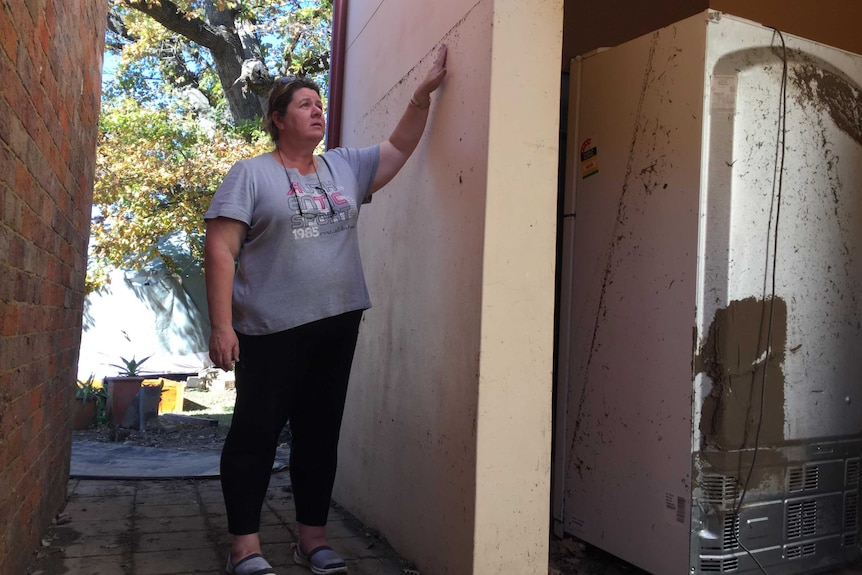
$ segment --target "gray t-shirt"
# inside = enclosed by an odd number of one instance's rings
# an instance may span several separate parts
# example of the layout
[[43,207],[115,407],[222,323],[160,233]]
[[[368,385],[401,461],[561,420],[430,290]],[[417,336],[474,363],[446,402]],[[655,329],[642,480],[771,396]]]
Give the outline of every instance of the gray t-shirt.
[[317,172],[303,176],[295,169],[286,170],[270,153],[237,162],[229,171],[213,198],[204,218],[226,217],[246,223],[250,227],[240,251],[233,289],[233,326],[239,332],[249,335],[263,335],[278,332],[324,318],[371,307],[360,258],[357,231],[358,216],[361,204],[370,201],[370,187],[379,163],[379,146],[365,148],[337,148],[318,156]]

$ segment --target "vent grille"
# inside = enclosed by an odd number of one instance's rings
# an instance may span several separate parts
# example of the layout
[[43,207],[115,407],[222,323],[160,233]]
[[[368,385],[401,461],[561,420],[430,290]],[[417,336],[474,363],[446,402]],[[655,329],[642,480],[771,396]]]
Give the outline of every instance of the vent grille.
[[851,488],[857,486],[860,480],[860,458],[846,460],[846,472],[845,483],[846,487]]
[[706,474],[702,476],[703,499],[704,503],[723,504],[728,504],[732,503],[736,500],[738,493],[738,483],[735,477],[717,474]]
[[854,547],[857,543],[857,533],[847,533],[842,535],[842,546],[849,547]]
[[816,535],[817,525],[817,501],[813,500],[806,501],[787,503],[787,512],[786,535],[787,539],[794,539]]
[[855,530],[857,526],[858,515],[859,511],[859,492],[849,492],[845,494],[844,503],[844,530]]
[[740,523],[738,517],[730,516],[725,517],[722,535],[722,551],[727,551],[735,549],[739,547],[738,540]]
[[816,490],[819,486],[819,466],[804,466],[806,467],[793,468],[788,470],[788,492],[796,492]]
[[785,553],[786,559],[801,559],[799,558],[814,556],[816,553],[816,543],[807,543],[805,544],[795,545],[786,547]]
[[738,569],[738,559],[734,557],[729,558],[702,558],[700,564],[701,572],[706,573],[727,573],[735,571]]

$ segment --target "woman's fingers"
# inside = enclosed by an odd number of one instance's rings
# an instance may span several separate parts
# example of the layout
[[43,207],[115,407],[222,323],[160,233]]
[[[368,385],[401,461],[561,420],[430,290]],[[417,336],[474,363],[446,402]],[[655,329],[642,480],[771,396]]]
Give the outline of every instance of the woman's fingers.
[[437,89],[446,75],[446,70],[445,66],[447,58],[448,46],[443,44],[438,51],[437,57],[432,67],[423,81],[420,92],[429,94]]

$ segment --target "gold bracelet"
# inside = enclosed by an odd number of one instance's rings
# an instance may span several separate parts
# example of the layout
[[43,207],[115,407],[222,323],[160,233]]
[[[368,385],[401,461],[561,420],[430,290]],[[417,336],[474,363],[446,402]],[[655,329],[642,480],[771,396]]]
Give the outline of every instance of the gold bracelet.
[[411,98],[409,104],[421,110],[429,109],[431,101],[429,96],[428,102],[424,105],[421,105],[416,99],[414,94]]

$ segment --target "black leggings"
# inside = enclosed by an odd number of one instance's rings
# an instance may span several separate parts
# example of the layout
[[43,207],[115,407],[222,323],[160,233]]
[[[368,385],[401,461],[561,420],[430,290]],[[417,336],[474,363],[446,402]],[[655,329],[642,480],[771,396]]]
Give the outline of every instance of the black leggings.
[[221,480],[230,533],[234,535],[258,533],[262,506],[268,487],[279,434],[288,420],[291,430],[290,473],[298,522],[310,526],[326,525],[337,464],[337,448],[349,376],[357,339],[362,309],[269,335],[251,336],[239,334],[240,360],[236,365],[236,402],[231,425],[221,456]]

